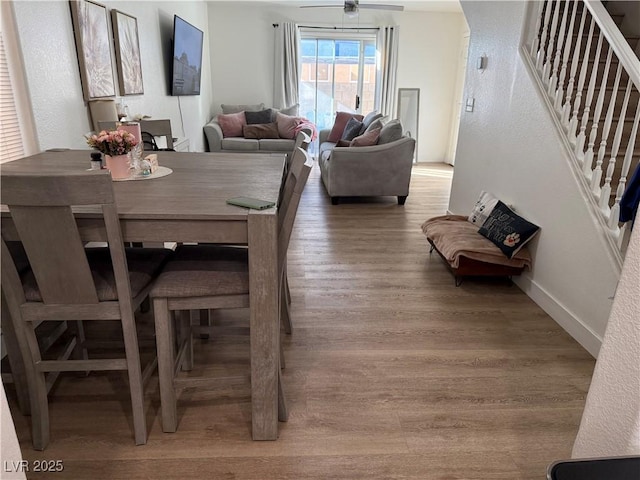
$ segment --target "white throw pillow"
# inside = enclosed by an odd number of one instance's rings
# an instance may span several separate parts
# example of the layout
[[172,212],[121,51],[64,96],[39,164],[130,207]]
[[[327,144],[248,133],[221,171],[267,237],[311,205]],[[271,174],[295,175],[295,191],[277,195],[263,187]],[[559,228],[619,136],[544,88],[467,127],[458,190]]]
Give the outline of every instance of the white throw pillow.
[[482,226],[498,202],[498,198],[488,192],[482,191],[469,216],[468,221],[475,225]]

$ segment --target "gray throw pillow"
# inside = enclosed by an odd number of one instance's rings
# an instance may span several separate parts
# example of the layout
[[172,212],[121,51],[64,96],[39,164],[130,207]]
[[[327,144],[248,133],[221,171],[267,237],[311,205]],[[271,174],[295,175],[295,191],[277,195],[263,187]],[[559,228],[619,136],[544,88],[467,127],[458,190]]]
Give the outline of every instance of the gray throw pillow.
[[274,122],[277,121],[277,113],[281,113],[285,115],[292,116],[296,117],[299,116],[299,104],[294,104],[294,105],[281,109],[271,108],[272,114],[272,120],[270,120]]
[[378,111],[373,111],[366,115],[362,121],[363,124],[360,133],[360,135],[364,134],[369,127],[374,121],[383,117],[383,115],[382,114],[377,112]]
[[265,124],[272,123],[272,113],[271,109],[266,109],[259,111],[245,111],[245,117],[247,125],[261,124]]
[[352,140],[357,136],[358,136],[362,127],[362,122],[361,122],[354,118],[351,118],[347,123],[342,133],[341,140],[346,140],[350,142]]
[[399,140],[402,136],[403,131],[402,126],[399,120],[393,120],[388,123],[382,127],[380,134],[378,144],[383,144],[390,143],[394,141]]
[[265,109],[264,103],[248,105],[238,104],[220,104],[223,111],[223,114],[238,113],[242,111],[260,111]]

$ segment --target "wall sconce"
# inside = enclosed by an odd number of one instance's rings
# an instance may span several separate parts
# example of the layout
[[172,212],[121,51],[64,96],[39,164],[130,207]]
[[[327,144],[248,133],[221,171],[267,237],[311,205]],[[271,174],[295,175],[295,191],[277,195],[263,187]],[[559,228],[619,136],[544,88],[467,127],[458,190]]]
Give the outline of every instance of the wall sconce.
[[482,56],[481,56],[477,59],[476,68],[479,70],[484,70],[486,67],[488,58],[484,55]]

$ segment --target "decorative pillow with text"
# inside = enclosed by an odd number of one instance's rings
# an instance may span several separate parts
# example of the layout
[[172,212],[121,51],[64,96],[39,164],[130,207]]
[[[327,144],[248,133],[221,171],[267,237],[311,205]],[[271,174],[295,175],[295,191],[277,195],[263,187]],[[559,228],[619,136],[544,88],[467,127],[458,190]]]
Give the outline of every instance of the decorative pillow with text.
[[538,226],[528,221],[516,214],[505,204],[498,200],[497,204],[479,230],[480,234],[487,238],[497,246],[508,258],[512,258],[521,248],[535,236],[540,229]]
[[496,197],[490,193],[483,191],[481,191],[480,195],[473,208],[468,218],[468,222],[481,226],[486,220],[498,201]]

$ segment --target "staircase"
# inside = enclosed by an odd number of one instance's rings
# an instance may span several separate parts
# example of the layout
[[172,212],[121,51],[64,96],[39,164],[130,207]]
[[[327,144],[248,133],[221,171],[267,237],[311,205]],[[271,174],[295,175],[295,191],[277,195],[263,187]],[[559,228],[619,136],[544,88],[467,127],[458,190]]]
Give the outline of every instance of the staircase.
[[620,15],[611,16],[599,0],[572,1],[544,0],[539,2],[530,2],[527,22],[521,45],[524,60],[538,88],[559,133],[580,183],[584,197],[594,210],[614,256],[621,266],[628,239],[627,223],[619,224],[620,201],[625,191],[628,180],[640,163],[640,142],[638,131],[640,116],[640,60],[635,52],[640,51],[640,37],[624,36],[618,28],[624,17]]

